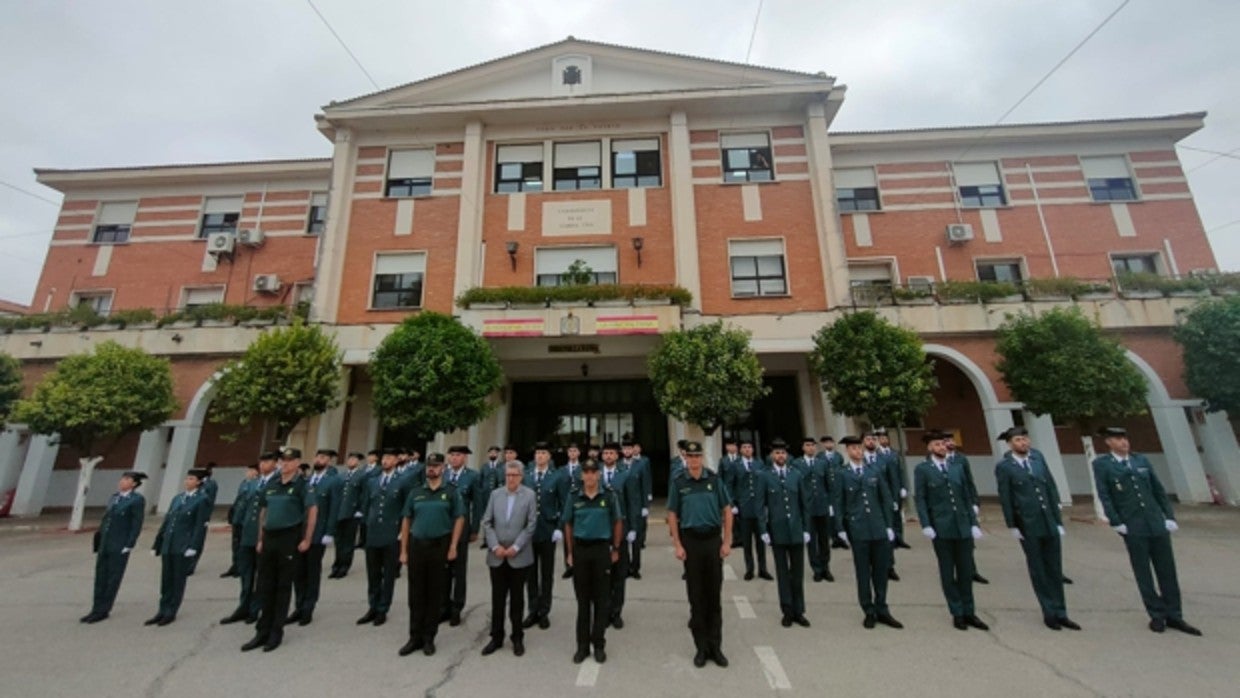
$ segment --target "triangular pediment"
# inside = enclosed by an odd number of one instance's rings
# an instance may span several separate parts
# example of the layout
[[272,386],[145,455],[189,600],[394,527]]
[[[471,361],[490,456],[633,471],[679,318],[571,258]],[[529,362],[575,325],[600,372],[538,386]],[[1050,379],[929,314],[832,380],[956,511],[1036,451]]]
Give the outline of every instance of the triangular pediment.
[[722,89],[752,86],[794,84],[814,85],[829,89],[835,80],[822,73],[814,74],[760,67],[587,41],[571,38],[566,40],[328,106],[328,114],[338,109],[411,107],[503,101]]

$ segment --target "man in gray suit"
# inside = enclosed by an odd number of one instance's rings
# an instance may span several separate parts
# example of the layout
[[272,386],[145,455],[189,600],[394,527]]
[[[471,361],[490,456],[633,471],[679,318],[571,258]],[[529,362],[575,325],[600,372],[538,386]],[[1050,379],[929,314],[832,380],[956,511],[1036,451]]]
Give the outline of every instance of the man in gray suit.
[[537,510],[534,491],[522,484],[524,469],[520,461],[508,461],[504,467],[504,487],[493,490],[490,494],[481,523],[487,549],[487,557],[492,591],[491,640],[482,651],[482,656],[490,655],[503,646],[505,605],[510,604],[509,615],[512,627],[513,653],[520,658],[524,653],[522,618],[524,611],[524,590],[527,574],[534,561],[532,541],[537,520]]

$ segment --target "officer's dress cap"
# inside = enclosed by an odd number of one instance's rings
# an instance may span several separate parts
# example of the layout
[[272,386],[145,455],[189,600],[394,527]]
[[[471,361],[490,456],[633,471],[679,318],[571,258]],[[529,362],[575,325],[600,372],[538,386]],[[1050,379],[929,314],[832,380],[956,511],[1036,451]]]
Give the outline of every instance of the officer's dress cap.
[[279,452],[280,458],[284,460],[299,460],[302,456],[301,450],[293,447],[284,447]]
[[703,454],[703,448],[701,442],[691,441],[687,441],[684,450],[687,455],[699,455]]
[[846,435],[840,439],[838,443],[845,446],[850,445],[860,445],[863,441],[861,437],[850,435]]

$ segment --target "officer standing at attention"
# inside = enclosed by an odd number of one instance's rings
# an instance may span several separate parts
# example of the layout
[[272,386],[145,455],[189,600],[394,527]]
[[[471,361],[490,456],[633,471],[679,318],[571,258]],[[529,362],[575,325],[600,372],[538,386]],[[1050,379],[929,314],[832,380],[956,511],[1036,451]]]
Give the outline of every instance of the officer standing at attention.
[[358,528],[362,515],[359,505],[361,494],[368,472],[360,465],[365,456],[359,452],[350,452],[346,459],[346,469],[341,475],[338,495],[339,501],[337,508],[335,541],[335,556],[329,578],[336,579],[345,577],[351,567],[357,542]]
[[134,471],[125,471],[118,482],[118,491],[110,497],[98,530],[94,535],[93,546],[96,558],[93,601],[91,611],[79,620],[84,623],[92,624],[107,619],[114,604],[131,553],[141,532],[145,513],[145,501],[143,496],[136,491],[146,477],[145,473]]
[[652,499],[652,486],[649,460],[638,454],[636,442],[630,439],[621,443],[623,457],[622,466],[629,473],[628,477],[635,481],[640,498],[638,515],[635,520],[636,530],[635,539],[628,543],[629,568],[627,572],[629,577],[640,580],[641,557],[646,535],[649,512],[649,503]]
[[[830,435],[824,435],[819,438],[819,459],[823,460],[828,464],[826,470],[828,483],[827,488],[831,495],[832,502],[834,501],[838,477],[842,474],[844,465],[844,457],[835,449],[836,445],[835,439]],[[835,527],[835,519],[833,512],[829,517],[831,549],[849,549],[849,546],[838,537],[838,532]]]
[[846,435],[839,442],[846,447],[847,458],[834,501],[837,536],[851,545],[860,604],[865,615],[863,626],[870,630],[879,622],[897,629],[904,627],[890,613],[886,600],[892,544],[895,538],[891,525],[893,500],[887,485],[886,471],[882,462],[865,463],[862,438]]
[[832,535],[830,531],[832,519],[830,485],[833,479],[831,471],[834,465],[831,460],[818,454],[815,440],[811,437],[804,437],[802,444],[803,455],[792,462],[792,467],[801,471],[809,497],[809,504],[806,513],[811,537],[808,546],[808,555],[814,582],[828,581],[835,582],[829,567]]
[[[568,482],[568,493],[561,510],[568,505],[568,498],[574,492],[580,489],[582,480],[581,473],[581,459],[582,453],[578,443],[570,442],[566,449],[567,460],[562,469],[564,475]],[[572,578],[572,569],[568,562],[568,545],[567,540],[561,539],[565,570],[560,578],[567,579]]]
[[892,467],[879,448],[878,435],[881,430],[874,430],[863,435],[863,455],[866,466],[875,468],[885,481],[890,498],[889,506],[894,513],[890,518],[890,524],[895,536],[891,550],[888,567],[888,579],[892,581],[900,581],[895,569],[894,550],[898,545],[894,542],[899,540],[900,534],[896,527],[902,526],[900,509],[900,491],[902,486],[899,478],[895,477],[896,471],[902,472],[902,468]]
[[449,573],[444,590],[443,620],[447,620],[452,627],[459,626],[467,595],[467,578],[468,544],[478,541],[481,516],[487,500],[480,497],[489,497],[490,491],[484,492],[480,486],[478,473],[465,465],[466,456],[473,453],[466,445],[449,446],[447,457],[447,469],[442,473],[448,484],[455,489],[463,504],[466,530],[460,538],[456,556],[448,565]]
[[686,468],[674,481],[668,497],[667,513],[676,558],[685,564],[687,593],[690,606],[690,626],[696,650],[693,662],[700,669],[709,658],[722,668],[728,666],[728,660],[721,650],[722,634],[721,592],[722,586],[722,562],[731,552],[731,498],[721,477],[703,466],[702,445],[696,441],[686,444]]
[[932,541],[938,564],[940,581],[956,630],[966,630],[970,627],[988,631],[989,627],[976,616],[972,589],[974,570],[974,540],[982,538],[982,533],[972,508],[966,477],[961,463],[947,461],[946,434],[929,430],[922,436],[930,451],[927,459],[916,466],[914,473],[914,494],[916,507],[923,534]]
[[903,455],[891,448],[889,435],[885,428],[878,428],[875,432],[878,443],[878,451],[887,461],[889,484],[893,497],[898,497],[896,504],[897,515],[893,519],[893,529],[896,535],[894,547],[908,549],[910,548],[903,536],[904,520],[903,511],[908,494],[907,485],[907,477]]
[[998,495],[1006,525],[1023,549],[1031,582],[1042,611],[1044,625],[1053,630],[1067,629],[1080,630],[1080,626],[1067,616],[1062,569],[1062,539],[1065,533],[1058,504],[1060,500],[1058,489],[1041,453],[1032,448],[1027,429],[1014,426],[999,435],[1000,440],[1007,441],[1010,451],[995,467]]
[[237,492],[227,514],[227,520],[230,526],[232,554],[230,567],[219,578],[239,577],[238,565],[240,550],[240,542],[242,531],[242,516],[238,504],[245,496],[246,492],[252,488],[260,470],[255,462],[246,466],[245,476],[239,484]]
[[733,516],[739,518],[739,532],[743,549],[745,568],[744,580],[754,579],[754,549],[756,544],[757,566],[758,574],[761,579],[769,580],[773,579],[767,569],[765,545],[760,537],[759,520],[762,504],[761,471],[764,467],[754,457],[754,446],[751,440],[745,439],[740,442],[741,463],[732,473],[732,482],[727,486],[733,498]]
[[774,559],[783,627],[790,627],[794,623],[807,628],[811,625],[805,614],[804,587],[805,546],[811,539],[809,518],[810,494],[803,472],[787,464],[787,443],[777,437],[771,441],[771,468],[763,472],[763,483],[761,487],[761,509],[766,515],[758,520],[762,541],[771,546]]
[[313,472],[308,479],[309,487],[319,512],[310,539],[311,545],[301,558],[301,564],[294,582],[295,600],[293,613],[287,618],[286,623],[297,623],[302,626],[310,625],[320,593],[323,560],[327,547],[333,544],[339,515],[341,480],[331,463],[337,456],[335,449],[318,449],[313,464]]
[[1180,592],[1170,534],[1178,530],[1171,504],[1147,457],[1131,451],[1126,429],[1108,426],[1100,431],[1110,452],[1095,459],[1092,466],[1097,492],[1110,525],[1123,538],[1137,585],[1150,620],[1149,629],[1157,634],[1169,627],[1190,635],[1201,636],[1201,631],[1183,620]]
[[280,470],[277,476],[270,478],[258,496],[259,515],[258,566],[257,584],[261,608],[254,638],[241,647],[242,652],[262,647],[264,652],[273,651],[281,645],[299,555],[309,550],[318,515],[315,497],[307,481],[299,472],[300,449],[287,447],[280,450]]
[[636,524],[642,504],[640,489],[637,482],[628,470],[620,466],[619,459],[621,448],[617,442],[605,443],[602,450],[602,469],[600,475],[603,487],[615,491],[622,518],[624,541],[621,545],[619,556],[611,572],[611,583],[612,593],[610,605],[611,625],[618,630],[624,627],[622,614],[626,596],[627,580],[629,568],[628,548],[637,538]]
[[[969,459],[965,454],[959,451],[952,432],[940,429],[931,430],[942,432],[947,450],[947,459],[949,463],[959,463],[963,469],[966,480],[966,486],[970,499],[971,508],[980,521],[980,497],[973,476]],[[979,584],[989,584],[989,580],[982,575],[975,567],[973,581]]]
[[[218,494],[218,484],[213,477],[213,472],[216,466],[216,462],[210,461],[199,469],[203,474],[199,489],[199,493],[205,497],[208,507],[207,511],[208,521],[203,524],[205,529],[209,524],[209,519],[213,512]],[[194,557],[190,558],[187,570],[187,576],[192,576],[196,571],[198,563],[202,556],[203,551],[201,546]],[[206,536],[204,535],[201,545],[205,547]]]
[[569,539],[569,560],[574,568],[573,585],[578,607],[576,626],[577,649],[572,661],[579,664],[587,658],[593,645],[595,662],[606,662],[605,633],[610,617],[611,581],[612,567],[619,562],[623,530],[617,493],[602,486],[597,462],[587,459],[582,465],[583,481],[581,490],[575,493],[563,514],[564,535]]
[[256,591],[257,553],[256,549],[259,536],[259,496],[275,474],[278,455],[275,451],[261,454],[258,464],[258,476],[240,492],[234,504],[237,521],[234,525],[240,532],[240,540],[238,556],[238,575],[240,579],[240,592],[238,605],[234,613],[220,620],[220,624],[230,624],[244,620],[247,624],[256,622],[261,610],[261,603]]
[[182,601],[191,562],[200,553],[206,534],[206,526],[210,513],[209,502],[200,490],[207,473],[201,469],[190,469],[185,479],[185,490],[174,498],[154,541],[153,553],[162,558],[159,609],[156,615],[145,621],[145,625],[166,626],[174,621]]
[[365,549],[367,576],[368,611],[355,622],[359,625],[372,623],[376,626],[384,625],[391,605],[401,552],[399,537],[403,507],[406,499],[406,480],[396,473],[397,449],[384,448],[380,474],[369,478],[364,488],[360,504],[366,527]]
[[466,507],[460,494],[454,486],[443,481],[444,455],[430,452],[423,469],[425,479],[410,489],[403,507],[400,534],[400,563],[408,565],[409,641],[399,649],[399,656],[406,656],[420,649],[427,657],[436,653],[435,639],[447,590],[450,563],[454,561],[462,547],[467,547],[462,540],[466,525]]
[[534,491],[537,514],[537,521],[533,541],[534,563],[529,573],[528,582],[529,611],[522,623],[523,628],[529,628],[536,624],[543,629],[550,628],[549,613],[552,606],[556,544],[563,538],[560,521],[564,504],[568,498],[570,487],[564,473],[551,467],[549,443],[539,442],[534,445],[534,461],[525,472],[523,484]]

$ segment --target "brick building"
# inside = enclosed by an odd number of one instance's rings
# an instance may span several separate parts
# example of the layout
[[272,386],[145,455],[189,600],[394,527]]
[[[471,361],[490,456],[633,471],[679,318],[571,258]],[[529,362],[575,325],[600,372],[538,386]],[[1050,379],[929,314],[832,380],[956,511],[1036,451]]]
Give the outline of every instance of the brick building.
[[[1149,383],[1150,415],[1129,421],[1137,448],[1146,451],[1180,500],[1208,501],[1210,474],[1230,499],[1240,498],[1234,431],[1225,416],[1205,414],[1182,383],[1179,351],[1168,332],[1190,299],[1127,297],[1110,287],[1096,299],[1046,300],[1025,296],[982,303],[923,298],[949,281],[1012,281],[1072,277],[1109,284],[1118,272],[1137,271],[1175,277],[1214,271],[1216,264],[1175,151],[1175,143],[1204,126],[1201,113],[1099,121],[845,133],[829,131],[846,91],[833,77],[735,64],[571,39],[325,107],[316,124],[333,146],[331,159],[38,171],[39,181],[64,193],[64,203],[32,306],[38,312],[88,303],[104,314],[146,306],[164,312],[210,303],[290,307],[307,302],[311,319],[333,328],[345,353],[344,406],[300,425],[291,442],[363,451],[381,444],[468,442],[475,452],[509,441],[609,439],[634,430],[664,470],[670,444],[695,430],[657,412],[646,379],[645,360],[663,332],[720,318],[751,331],[772,391],[734,431],[764,441],[853,430],[857,426],[832,410],[807,368],[813,333],[845,311],[868,306],[923,335],[940,381],[935,408],[906,431],[914,442],[924,424],[954,428],[975,461],[984,494],[994,490],[989,464],[1002,451],[991,435],[1021,422],[1052,462],[1065,494],[1091,491],[1078,434],[1021,409],[994,370],[993,336],[1005,313],[1075,302],[1121,338]],[[263,439],[261,427],[228,444],[205,418],[215,370],[247,345],[262,327],[221,324],[0,335],[0,349],[22,358],[32,385],[60,357],[109,338],[172,358],[182,412],[167,424],[117,447],[105,466],[152,472],[164,506],[190,464],[210,460],[233,467],[254,459]],[[494,416],[460,435],[385,432],[371,406],[368,355],[396,322],[421,309],[452,313],[490,339],[506,376]],[[599,283],[679,285],[693,294],[691,304],[545,304],[539,307],[457,307],[455,298],[473,287],[553,285],[579,259]],[[0,491],[16,488],[15,513],[28,514],[71,499],[76,455],[11,424],[0,439]],[[102,502],[116,474],[101,470],[90,501]],[[240,468],[224,467],[222,491],[230,496]]]

